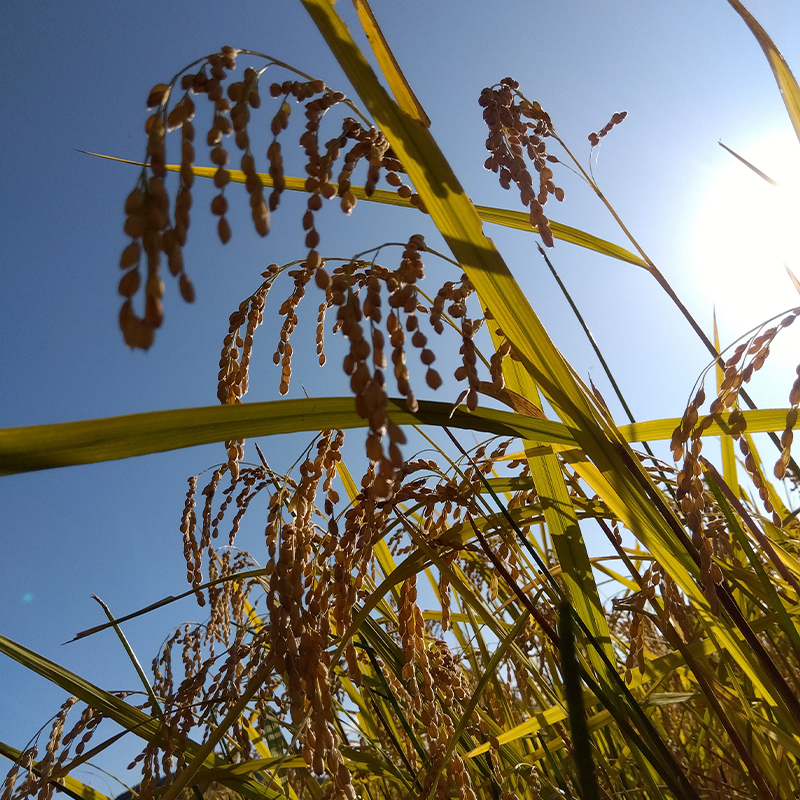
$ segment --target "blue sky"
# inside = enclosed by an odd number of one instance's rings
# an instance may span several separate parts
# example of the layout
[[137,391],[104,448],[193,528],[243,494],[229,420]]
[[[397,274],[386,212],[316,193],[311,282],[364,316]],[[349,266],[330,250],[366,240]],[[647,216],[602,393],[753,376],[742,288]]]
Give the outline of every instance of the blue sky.
[[[124,346],[116,324],[124,200],[137,178],[136,168],[90,158],[76,148],[139,160],[144,153],[145,100],[151,86],[225,44],[266,52],[347,91],[342,74],[299,2],[240,2],[34,3],[7,0],[0,34],[7,77],[0,87],[6,120],[0,193],[2,369],[0,411],[3,426],[18,426],[215,403],[217,362],[229,314],[256,288],[265,265],[303,257],[302,198],[286,197],[266,241],[257,238],[243,215],[230,214],[235,238],[224,248],[211,232],[211,186],[198,186],[186,262],[199,298],[187,307],[168,279],[165,323],[151,352],[131,352]],[[439,0],[373,1],[373,9],[432,123],[432,131],[476,203],[515,208],[515,198],[483,170],[485,133],[476,99],[481,89],[509,74],[548,111],[561,137],[588,160],[587,136],[623,108],[630,116],[602,143],[594,169],[603,191],[698,319],[709,327],[714,296],[705,277],[709,248],[698,244],[696,221],[726,174],[734,228],[727,236],[753,252],[753,273],[725,279],[725,304],[718,307],[723,341],[730,340],[764,317],[798,303],[777,259],[763,252],[763,235],[752,222],[753,178],[717,145],[718,140],[781,173],[781,147],[794,136],[766,61],[746,28],[724,0],[679,0],[669,3]],[[221,461],[222,445],[125,461],[0,479],[4,578],[0,583],[0,632],[112,689],[135,686],[136,678],[112,633],[61,648],[60,643],[104,619],[89,593],[100,595],[118,615],[185,588],[179,525],[187,477]],[[652,280],[638,269],[558,243],[551,258],[576,299],[638,416],[678,416],[707,355]],[[608,399],[612,392],[536,252],[532,235],[487,227],[557,343],[582,376],[591,375]],[[418,231],[437,243],[427,219],[361,203],[349,219],[332,207],[319,216],[325,254],[348,256],[387,240],[401,241]],[[21,747],[62,701],[60,692],[6,660],[0,660],[0,739]],[[611,217],[572,175],[560,173],[567,200],[550,211],[552,218],[625,245]],[[748,5],[800,73],[800,6],[793,0],[761,0]],[[200,617],[198,608],[187,601],[125,627],[145,665],[175,623]],[[278,325],[267,322],[257,342],[249,400],[277,399],[279,373],[271,364]],[[297,360],[290,398],[345,391],[335,359],[321,372],[313,359]],[[796,361],[796,339],[786,341],[776,370],[752,391],[762,405],[784,405]],[[277,463],[299,443],[291,440],[260,444]],[[352,7],[342,0],[336,6],[352,22]],[[96,774],[98,789],[117,791]],[[210,163],[199,144],[197,163]],[[300,136],[296,119],[287,136]]]

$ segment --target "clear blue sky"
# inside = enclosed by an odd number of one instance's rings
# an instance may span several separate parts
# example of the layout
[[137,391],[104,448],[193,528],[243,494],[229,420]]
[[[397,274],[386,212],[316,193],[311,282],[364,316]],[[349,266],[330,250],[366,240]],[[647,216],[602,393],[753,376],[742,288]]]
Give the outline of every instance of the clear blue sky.
[[[230,214],[235,238],[224,248],[210,232],[212,186],[198,186],[186,262],[199,299],[187,307],[167,279],[166,320],[150,353],[127,350],[117,329],[119,254],[124,246],[122,205],[136,178],[136,168],[82,156],[76,148],[139,160],[144,152],[145,99],[151,86],[225,44],[267,52],[348,92],[345,80],[299,2],[97,2],[67,3],[6,1],[0,31],[6,78],[0,87],[5,120],[0,194],[1,324],[0,418],[7,427],[215,403],[217,362],[229,315],[256,286],[266,264],[302,257],[301,198],[286,198],[267,240],[259,241],[242,215]],[[480,204],[515,207],[513,193],[504,193],[483,167],[485,134],[476,100],[481,89],[509,74],[549,112],[561,137],[588,158],[587,136],[623,108],[630,116],[602,145],[594,172],[608,198],[699,319],[710,324],[712,300],[699,278],[694,221],[719,174],[732,162],[716,141],[751,154],[768,135],[791,136],[788,119],[766,61],[744,25],[724,0],[676,0],[670,3],[440,0],[373,1],[373,8],[432,123],[432,130],[472,198]],[[179,523],[187,477],[222,460],[222,445],[125,461],[0,479],[3,578],[0,582],[0,631],[111,690],[136,686],[136,677],[111,632],[65,647],[59,644],[104,619],[89,595],[94,591],[119,615],[185,588]],[[551,256],[582,309],[638,416],[677,416],[708,357],[649,277],[636,269],[559,243]],[[612,394],[534,247],[533,236],[488,228],[555,340],[582,375],[591,374],[608,399]],[[334,207],[319,216],[324,253],[345,256],[420,231],[436,243],[426,219],[360,204],[349,220]],[[60,691],[0,658],[0,739],[21,747],[63,700]],[[551,218],[625,244],[613,221],[575,178],[558,174],[568,196]],[[794,0],[752,0],[750,7],[800,75],[800,5]],[[189,601],[125,627],[145,665],[174,624],[201,614]],[[733,338],[762,317],[798,302],[782,276],[764,308],[720,307],[723,340]],[[257,344],[249,400],[276,399],[279,375],[271,361],[278,327],[266,323]],[[335,360],[323,373],[311,357],[305,366],[298,358],[290,397],[344,391]],[[764,405],[784,405],[791,377],[785,372],[753,391]],[[748,222],[748,191],[741,190],[741,240],[759,240]],[[765,282],[781,266],[769,263],[752,286]],[[102,792],[118,790],[97,773],[91,778]],[[279,464],[283,445],[261,442]],[[197,163],[209,164],[200,134]],[[353,21],[352,6],[340,0],[341,13]],[[753,289],[746,279],[738,279],[745,298]],[[288,136],[299,136],[300,111]]]

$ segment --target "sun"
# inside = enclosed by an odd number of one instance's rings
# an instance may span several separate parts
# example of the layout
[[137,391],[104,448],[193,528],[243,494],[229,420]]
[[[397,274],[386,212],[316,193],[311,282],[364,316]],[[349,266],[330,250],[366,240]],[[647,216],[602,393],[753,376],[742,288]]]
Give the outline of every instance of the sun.
[[800,298],[786,271],[787,266],[800,279],[800,141],[790,128],[780,133],[776,132],[740,149],[732,142],[724,142],[775,182],[777,187],[761,177],[732,155],[726,154],[728,161],[712,179],[696,214],[692,245],[693,274],[702,293],[714,302],[718,313],[729,319],[737,318],[748,327],[787,308],[800,304]]

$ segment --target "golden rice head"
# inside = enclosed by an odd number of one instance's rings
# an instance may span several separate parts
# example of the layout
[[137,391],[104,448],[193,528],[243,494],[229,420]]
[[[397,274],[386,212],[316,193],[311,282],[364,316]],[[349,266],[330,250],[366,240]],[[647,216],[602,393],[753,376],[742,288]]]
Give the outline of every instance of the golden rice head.
[[38,783],[36,787],[40,800],[50,800],[53,794],[53,784],[50,779],[56,764],[56,755],[60,750],[64,733],[64,727],[67,716],[72,708],[78,701],[78,697],[72,696],[63,703],[59,711],[54,717],[44,756],[37,764],[38,778]]
[[[61,770],[70,754],[71,745],[75,742],[74,755],[79,756],[83,754],[86,746],[94,734],[97,727],[103,719],[102,712],[87,705],[76,723],[64,736],[62,740],[62,748],[56,763],[56,770]],[[128,694],[124,692],[116,692],[114,695],[122,699]]]
[[[266,55],[266,66],[259,69],[248,67],[240,81],[231,82],[225,87],[229,71],[235,69],[238,51],[229,46],[201,61],[198,72],[187,72],[169,84],[157,84],[149,94],[147,107],[154,110],[144,127],[147,137],[147,165],[140,182],[126,203],[125,232],[133,239],[123,252],[120,263],[125,272],[118,287],[124,299],[119,322],[126,342],[132,347],[145,349],[152,345],[155,331],[163,321],[163,286],[158,275],[160,252],[166,255],[170,271],[178,280],[181,295],[188,303],[194,300],[195,290],[184,269],[182,249],[187,239],[194,181],[195,137],[194,119],[196,108],[193,96],[206,95],[212,107],[212,121],[206,137],[211,163],[217,166],[213,181],[219,192],[211,202],[212,215],[216,216],[219,237],[224,245],[231,237],[226,188],[232,179],[228,166],[230,159],[226,138],[232,136],[236,145],[242,152],[241,165],[250,199],[251,215],[256,232],[265,237],[270,228],[270,211],[276,209],[285,184],[278,134],[287,128],[291,109],[288,98],[300,101],[323,95],[317,110],[318,115],[346,98],[343,94],[329,91],[319,80],[290,81],[271,87],[271,96],[284,95],[272,120],[273,141],[267,153],[273,189],[268,205],[263,194],[263,183],[257,172],[248,131],[252,110],[260,109],[259,80],[266,69],[276,63]],[[174,206],[174,224],[170,221],[169,198],[162,184],[166,174],[166,133],[181,129],[180,179]],[[134,311],[132,299],[143,285],[145,290],[143,315]],[[326,185],[322,192],[329,198],[337,194],[329,178],[322,174]],[[318,234],[312,229],[307,240],[311,249],[318,244]],[[146,279],[141,274],[140,263],[143,255],[147,257],[148,269]],[[339,153],[332,153],[329,160],[335,159]],[[153,178],[147,179],[148,167]]]
[[292,371],[291,367],[293,351],[290,338],[298,322],[297,309],[305,294],[305,288],[311,279],[317,267],[312,266],[310,261],[306,260],[296,269],[289,270],[287,274],[294,279],[294,288],[292,292],[279,308],[279,314],[285,318],[281,327],[279,341],[273,357],[273,363],[281,365],[281,375],[279,391],[283,395],[288,393]]
[[[791,447],[793,439],[793,429],[796,424],[800,402],[800,365],[796,369],[796,377],[790,390],[788,399],[789,403],[785,426],[781,436],[781,454],[774,466],[774,476],[780,480],[786,477],[787,470],[791,457]],[[784,326],[791,323],[788,316],[781,322]],[[794,476],[797,480],[800,476]],[[793,315],[790,320],[793,321]]]
[[[14,794],[15,785],[17,788],[17,796],[32,795],[37,777],[32,768],[33,763],[38,753],[38,747],[34,744],[22,751],[17,761],[13,763],[4,780],[2,792],[0,796],[1,800],[10,800]],[[25,778],[17,785],[20,770],[26,770]]]
[[503,362],[505,358],[511,352],[511,344],[505,337],[500,343],[490,359],[490,373],[494,389],[499,393],[504,391],[506,387],[503,372]]
[[633,670],[639,667],[642,674],[644,672],[643,643],[643,616],[639,613],[634,613],[629,632],[629,651],[626,659],[625,672],[625,683],[630,684],[633,678]]
[[[758,459],[752,451],[746,433],[747,425],[746,418],[738,406],[739,395],[743,387],[763,365],[770,353],[770,347],[778,333],[793,322],[796,315],[794,311],[775,325],[763,324],[757,331],[735,347],[724,363],[723,372],[717,396],[711,401],[707,415],[701,417],[699,411],[706,398],[702,384],[672,435],[671,447],[674,460],[683,461],[676,477],[676,497],[692,535],[692,540],[700,559],[701,579],[706,597],[714,610],[717,606],[716,586],[722,582],[722,571],[713,558],[715,551],[723,547],[725,538],[720,532],[720,524],[706,518],[706,502],[700,457],[703,433],[712,423],[727,414],[725,421],[730,434],[738,443],[746,469],[758,493],[765,510],[777,525],[782,524],[769,497],[769,488],[762,473]],[[791,443],[791,430],[796,418],[789,410],[788,436],[784,431],[783,449],[775,471],[777,476],[784,459],[788,465],[790,456],[785,446]]]
[[[544,244],[553,247],[553,238],[548,219],[544,212],[544,206],[551,195],[561,202],[564,196],[563,189],[555,185],[550,164],[559,162],[557,157],[547,153],[546,139],[553,134],[552,122],[539,103],[528,101],[519,91],[519,82],[505,77],[497,86],[483,88],[478,102],[483,109],[483,116],[489,130],[486,147],[490,154],[484,164],[485,168],[499,174],[500,185],[507,190],[513,181],[519,190],[522,206],[529,208],[531,226],[537,228]],[[538,188],[534,188],[534,179],[526,165],[526,154],[538,176]]]
[[187,492],[184,510],[181,521],[180,530],[183,535],[184,551],[184,556],[187,566],[187,580],[195,589],[195,594],[200,606],[205,605],[205,599],[198,587],[202,580],[202,554],[195,535],[197,519],[194,511],[196,504],[195,498],[197,481],[197,475],[188,479],[189,487]]
[[655,592],[662,579],[663,571],[657,561],[652,561],[641,580],[639,592],[632,599],[632,617],[628,634],[629,644],[629,651],[626,660],[625,682],[631,684],[633,671],[638,668],[641,675],[645,673],[644,641],[645,629],[647,621],[643,611],[646,602],[651,602],[655,596]]
[[606,125],[598,132],[589,133],[588,139],[592,147],[597,146],[602,138],[603,138],[617,125],[623,122],[629,113],[626,111],[622,111],[614,114]]

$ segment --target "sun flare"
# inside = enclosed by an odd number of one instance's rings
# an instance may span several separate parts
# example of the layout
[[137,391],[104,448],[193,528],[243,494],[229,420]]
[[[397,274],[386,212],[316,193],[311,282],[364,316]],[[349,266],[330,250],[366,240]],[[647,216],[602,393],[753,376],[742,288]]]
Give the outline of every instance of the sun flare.
[[732,155],[711,181],[697,214],[693,240],[694,270],[699,286],[724,316],[734,315],[754,324],[760,320],[800,302],[800,298],[786,272],[787,266],[800,278],[800,143],[794,133],[790,130],[772,134],[740,149],[730,142],[724,143],[778,184],[774,186]]

